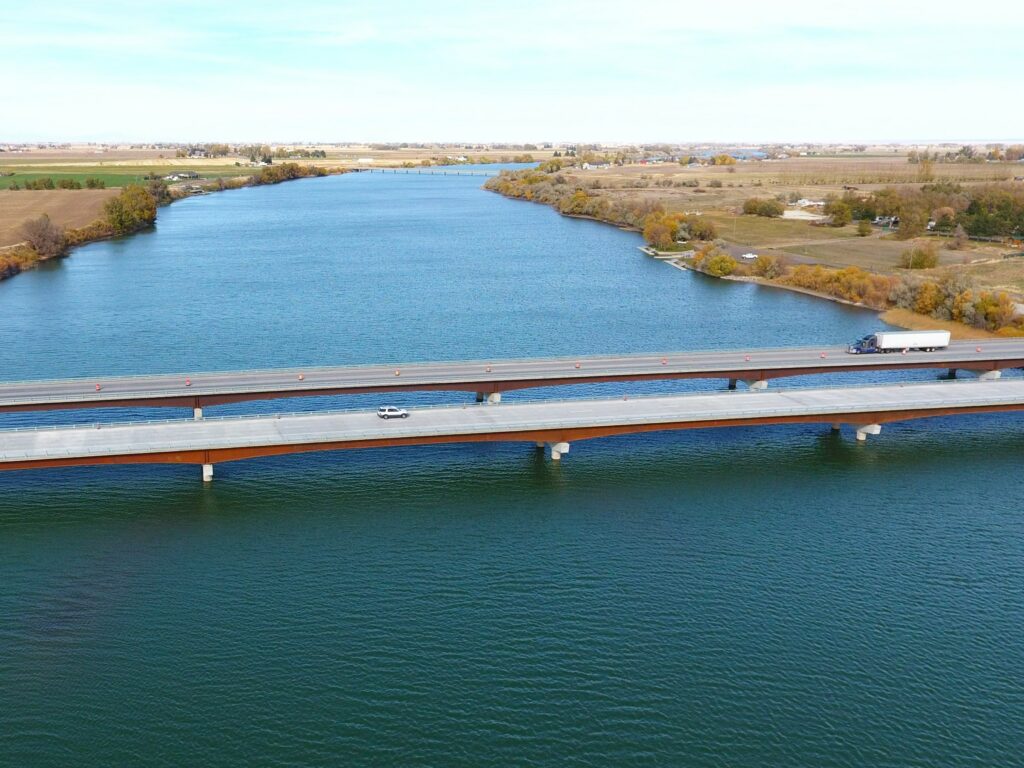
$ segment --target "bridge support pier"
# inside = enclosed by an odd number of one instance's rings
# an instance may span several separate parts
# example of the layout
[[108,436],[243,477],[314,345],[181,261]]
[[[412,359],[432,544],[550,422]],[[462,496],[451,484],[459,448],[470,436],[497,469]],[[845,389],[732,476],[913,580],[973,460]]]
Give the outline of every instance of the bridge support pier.
[[562,457],[562,455],[568,453],[570,449],[570,444],[567,442],[558,442],[556,443],[549,443],[551,459],[554,461],[559,461]]
[[501,392],[495,392],[487,393],[483,392],[476,392],[476,402],[481,403],[485,402],[489,404],[496,404],[501,402]]
[[833,423],[831,426],[831,432],[835,433],[839,433],[840,431],[840,424],[838,423]]
[[545,443],[540,441],[536,441],[535,444],[536,449],[543,450],[545,447]]
[[201,407],[194,407],[193,410],[195,420],[199,420],[203,419],[203,411]]
[[977,378],[982,381],[997,380],[1001,378],[1002,371],[998,368],[993,370],[976,370],[971,372],[976,374]]
[[882,428],[880,424],[868,424],[866,425],[860,425],[856,427],[856,440],[860,442],[866,441],[868,435],[876,435],[880,434]]
[[486,395],[484,392],[475,392],[475,399],[478,404],[484,402]]
[[768,381],[764,379],[758,380],[744,380],[750,390],[757,391],[763,390],[768,388]]
[[731,378],[728,381],[728,390],[736,390],[737,386],[737,379]]
[[213,478],[213,472],[214,464],[202,464],[202,480],[204,483],[211,482]]
[[956,379],[957,377],[958,369],[954,368],[948,369],[947,378],[952,379]]

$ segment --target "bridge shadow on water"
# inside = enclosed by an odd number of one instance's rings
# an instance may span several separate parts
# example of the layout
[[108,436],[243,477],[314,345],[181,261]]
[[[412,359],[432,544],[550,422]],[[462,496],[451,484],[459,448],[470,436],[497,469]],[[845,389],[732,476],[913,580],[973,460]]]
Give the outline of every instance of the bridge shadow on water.
[[0,473],[0,528],[127,516],[192,519],[255,513],[296,517],[328,509],[348,515],[367,510],[386,514],[391,510],[483,509],[516,506],[517,498],[588,499],[607,493],[623,499],[670,493],[682,500],[713,494],[725,499],[755,490],[778,492],[786,488],[820,487],[825,494],[844,484],[872,493],[885,485],[905,486],[909,477],[941,485],[945,474],[967,464],[977,467],[975,479],[980,488],[984,476],[1016,471],[1024,451],[1024,431],[1015,415],[997,414],[916,420],[883,425],[882,434],[859,444],[847,425],[839,434],[820,424],[730,428],[641,434],[577,442],[559,463],[531,443],[457,444],[299,454],[217,464],[213,483],[202,484],[198,465],[124,465]]

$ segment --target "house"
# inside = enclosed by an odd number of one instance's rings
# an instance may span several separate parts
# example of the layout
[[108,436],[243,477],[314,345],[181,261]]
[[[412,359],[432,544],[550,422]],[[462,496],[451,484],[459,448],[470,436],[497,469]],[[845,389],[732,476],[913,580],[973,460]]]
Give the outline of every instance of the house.
[[207,152],[205,148],[199,147],[190,147],[188,151],[188,156],[196,158],[207,158]]
[[164,180],[171,181],[178,181],[194,179],[199,179],[200,177],[198,173],[194,171],[187,170],[185,171],[179,171],[168,175],[164,177]]

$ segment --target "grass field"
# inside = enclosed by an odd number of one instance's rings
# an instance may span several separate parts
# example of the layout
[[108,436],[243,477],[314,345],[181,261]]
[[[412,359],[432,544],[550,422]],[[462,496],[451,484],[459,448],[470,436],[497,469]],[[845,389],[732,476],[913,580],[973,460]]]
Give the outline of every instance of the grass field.
[[856,238],[854,227],[835,228],[822,226],[812,226],[811,222],[788,219],[772,219],[758,216],[740,215],[718,211],[711,211],[702,215],[715,223],[722,238],[735,243],[760,247],[776,246],[785,243],[802,241],[833,240]]
[[[89,177],[101,179],[108,187],[119,187],[134,183],[144,183],[146,175],[154,173],[165,175],[182,170],[182,166],[120,166],[102,165],[44,166],[36,164],[27,165],[4,166],[0,165],[0,172],[14,172],[14,176],[0,176],[0,189],[9,189],[12,183],[17,182],[21,187],[27,182],[46,177],[52,178],[55,184],[62,179],[71,179],[82,183]],[[252,174],[252,169],[247,167],[225,166],[218,165],[192,168],[206,178],[229,177]]]

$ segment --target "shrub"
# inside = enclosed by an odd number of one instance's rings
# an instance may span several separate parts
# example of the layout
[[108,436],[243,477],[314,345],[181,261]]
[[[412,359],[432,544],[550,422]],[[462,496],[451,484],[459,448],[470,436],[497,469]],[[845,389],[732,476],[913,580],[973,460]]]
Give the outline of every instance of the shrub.
[[61,189],[68,189],[72,190],[77,189],[81,189],[82,187],[81,183],[76,180],[72,179],[60,179],[57,184],[57,187]]
[[67,242],[63,228],[53,223],[45,212],[37,218],[26,221],[21,226],[21,233],[32,248],[43,258],[50,258],[60,255],[66,250]]
[[86,188],[91,189],[104,189],[106,186],[106,182],[100,179],[93,177],[86,177],[84,181]]
[[713,188],[722,188],[723,184],[721,180],[715,179],[708,182],[708,187]]
[[763,254],[758,256],[752,267],[753,274],[769,279],[774,279],[782,276],[785,271],[785,266],[782,260],[775,256]]
[[726,276],[731,274],[736,270],[737,262],[730,255],[723,253],[719,253],[707,259],[704,263],[704,271],[711,275],[718,277]]
[[967,234],[962,225],[958,224],[954,231],[952,239],[949,244],[948,247],[953,250],[962,250],[968,245],[969,239]]
[[935,243],[928,243],[904,251],[901,255],[899,266],[906,269],[923,269],[934,268],[938,263],[938,251]]
[[866,237],[870,235],[872,231],[872,227],[870,223],[867,219],[861,219],[857,225],[857,232],[858,236],[862,237]]
[[743,213],[747,215],[754,215],[773,218],[781,216],[785,209],[783,204],[775,199],[767,199],[754,197],[746,200],[743,205]]

